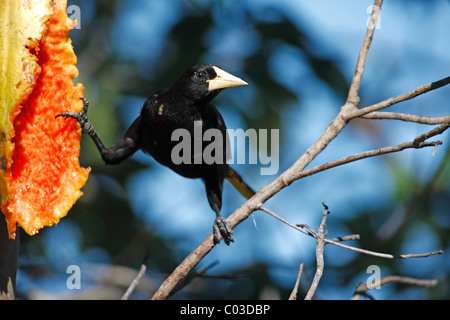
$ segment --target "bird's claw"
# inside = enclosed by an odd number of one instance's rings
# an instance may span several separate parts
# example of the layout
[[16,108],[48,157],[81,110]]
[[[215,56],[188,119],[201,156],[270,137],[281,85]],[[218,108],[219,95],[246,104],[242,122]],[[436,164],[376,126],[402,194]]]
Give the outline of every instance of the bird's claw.
[[233,235],[233,230],[229,227],[227,222],[226,221],[222,216],[218,215],[215,221],[213,226],[214,242],[215,244],[219,243],[220,239],[219,238],[219,234],[221,235],[225,243],[228,245],[232,242],[234,242],[234,240],[231,235],[232,233]]
[[56,116],[56,118],[60,117],[71,118],[75,119],[80,125],[83,132],[84,133],[88,133],[92,128],[92,126],[87,116],[87,112],[89,104],[88,100],[84,98],[79,98],[83,100],[83,108],[81,112],[67,112],[61,113]]

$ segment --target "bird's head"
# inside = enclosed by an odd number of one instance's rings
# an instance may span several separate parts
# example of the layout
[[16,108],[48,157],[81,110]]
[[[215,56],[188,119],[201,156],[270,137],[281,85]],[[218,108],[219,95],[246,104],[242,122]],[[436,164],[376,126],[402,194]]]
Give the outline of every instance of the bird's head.
[[189,68],[181,75],[172,88],[175,89],[181,93],[187,98],[194,102],[198,101],[211,100],[223,89],[236,86],[247,85],[245,81],[226,72],[217,66],[209,64],[198,64]]

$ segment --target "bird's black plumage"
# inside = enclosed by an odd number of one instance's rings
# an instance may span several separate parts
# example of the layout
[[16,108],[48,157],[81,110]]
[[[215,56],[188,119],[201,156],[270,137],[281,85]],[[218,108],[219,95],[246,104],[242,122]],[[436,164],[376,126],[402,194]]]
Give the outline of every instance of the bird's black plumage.
[[[210,205],[216,214],[216,219],[213,227],[215,243],[219,241],[219,233],[227,244],[233,241],[231,229],[221,214],[223,181],[226,177],[247,199],[255,193],[226,162],[226,149],[227,143],[226,125],[219,111],[210,103],[222,89],[247,84],[243,81],[227,73],[217,66],[206,64],[199,64],[188,68],[169,89],[158,91],[146,100],[140,114],[127,131],[122,139],[109,148],[105,147],[93,128],[87,117],[88,102],[84,99],[84,107],[82,112],[76,113],[63,113],[58,116],[74,118],[79,122],[84,133],[89,134],[98,148],[105,163],[110,164],[117,164],[125,160],[138,150],[148,153],[156,160],[181,175],[188,178],[199,178],[204,181],[207,197]],[[208,164],[203,161],[197,163],[193,138],[196,124],[203,134],[207,129],[217,129],[221,132],[223,150],[219,157],[221,161]],[[180,142],[172,140],[172,133],[178,129],[186,129],[191,135],[191,160],[186,163],[174,163],[173,159],[172,150]],[[202,145],[201,152],[210,142],[201,140]]]

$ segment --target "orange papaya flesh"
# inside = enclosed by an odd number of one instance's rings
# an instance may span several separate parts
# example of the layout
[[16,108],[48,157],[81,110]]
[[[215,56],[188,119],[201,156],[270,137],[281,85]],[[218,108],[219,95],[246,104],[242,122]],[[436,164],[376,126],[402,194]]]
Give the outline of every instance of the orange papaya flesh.
[[[35,39],[32,47],[25,45],[30,56],[19,57],[20,61],[38,62],[27,75],[32,81],[28,81],[15,101],[12,109],[5,112],[13,128],[1,127],[4,137],[0,134],[0,143],[3,149],[0,159],[0,187],[2,211],[6,218],[10,237],[15,238],[17,223],[30,235],[37,233],[42,227],[54,225],[67,214],[69,210],[82,194],[80,190],[87,181],[90,169],[80,167],[79,158],[81,131],[77,121],[55,118],[58,113],[80,111],[82,107],[83,87],[80,83],[74,86],[73,78],[79,75],[76,66],[77,59],[72,47],[69,32],[74,26],[76,22],[71,21],[66,14],[66,0],[47,1],[43,0],[26,1],[6,0],[14,9],[25,11],[24,7],[39,4],[39,10],[34,11],[35,15],[24,15],[11,23],[19,25],[18,29],[25,32],[21,24],[34,24],[36,29],[42,32],[41,37],[32,38],[24,34],[25,39]],[[16,32],[8,35],[10,42],[14,42]],[[17,88],[18,78],[8,84]],[[18,46],[23,48],[23,40]],[[14,59],[13,53],[9,59]],[[1,98],[4,91],[0,91]]]

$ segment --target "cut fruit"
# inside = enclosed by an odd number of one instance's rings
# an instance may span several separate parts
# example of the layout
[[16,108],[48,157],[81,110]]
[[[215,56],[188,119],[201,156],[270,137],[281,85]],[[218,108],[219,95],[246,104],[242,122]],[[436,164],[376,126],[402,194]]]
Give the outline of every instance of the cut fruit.
[[15,237],[17,223],[30,235],[37,233],[42,227],[52,225],[59,222],[82,194],[80,190],[86,183],[90,169],[81,168],[79,162],[81,131],[77,121],[66,121],[54,118],[59,113],[80,111],[82,107],[83,86],[79,84],[74,87],[73,80],[78,74],[76,66],[77,60],[72,47],[68,32],[77,24],[66,17],[66,0],[30,0],[26,1],[2,0],[0,7],[0,64],[2,76],[0,80],[0,111],[2,118],[0,125],[0,186],[2,210],[6,218],[10,238]]

